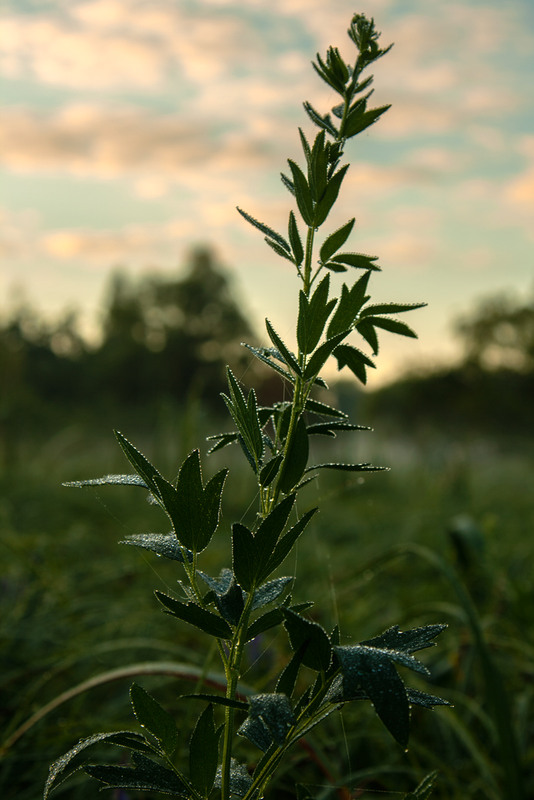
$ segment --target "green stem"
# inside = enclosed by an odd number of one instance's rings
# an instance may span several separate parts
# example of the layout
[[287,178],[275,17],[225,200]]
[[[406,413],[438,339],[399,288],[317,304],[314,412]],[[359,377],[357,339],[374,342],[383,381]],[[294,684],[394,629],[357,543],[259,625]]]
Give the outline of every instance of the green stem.
[[[241,665],[246,639],[246,632],[248,625],[254,597],[254,586],[249,593],[234,636],[230,654],[225,663],[225,668],[227,681],[226,698],[232,700],[236,700],[236,692],[241,670]],[[234,727],[235,709],[231,707],[226,707],[223,740],[223,748],[221,774],[221,800],[230,800],[230,772]]]

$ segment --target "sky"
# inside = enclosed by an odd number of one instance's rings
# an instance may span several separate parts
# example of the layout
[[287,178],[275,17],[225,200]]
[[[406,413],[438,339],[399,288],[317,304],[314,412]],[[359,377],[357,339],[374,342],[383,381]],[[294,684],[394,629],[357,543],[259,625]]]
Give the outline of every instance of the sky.
[[289,157],[300,159],[298,125],[311,137],[315,132],[301,105],[307,99],[321,112],[329,111],[335,99],[311,68],[310,61],[332,43],[351,61],[354,49],[345,32],[355,11],[374,17],[383,45],[395,42],[393,50],[374,66],[374,105],[393,104],[379,122],[347,144],[346,155],[351,164],[339,200],[323,229],[327,234],[356,216],[349,249],[379,256],[383,271],[370,284],[376,301],[426,301],[429,305],[405,318],[420,334],[417,342],[385,333],[371,388],[410,367],[453,359],[459,350],[451,332],[452,321],[482,298],[500,291],[528,295],[534,288],[534,5],[531,0],[361,0],[360,8],[345,0],[4,0],[0,14],[1,70],[0,147],[0,313],[21,295],[48,318],[75,308],[88,335],[95,332],[105,286],[117,265],[133,275],[179,271],[193,247],[207,243],[232,276],[236,294],[261,336],[266,315],[286,341],[292,342],[298,285],[294,267],[278,258],[236,211],[237,206],[284,233],[292,199],[278,179]]

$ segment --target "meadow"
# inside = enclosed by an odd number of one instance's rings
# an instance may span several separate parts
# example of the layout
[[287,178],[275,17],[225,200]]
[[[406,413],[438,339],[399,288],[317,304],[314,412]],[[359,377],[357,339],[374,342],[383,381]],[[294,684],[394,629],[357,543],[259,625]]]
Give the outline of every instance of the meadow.
[[[428,771],[438,770],[435,800],[526,798],[534,796],[534,649],[530,632],[534,611],[531,573],[534,496],[527,488],[534,461],[531,442],[476,436],[441,437],[439,431],[401,431],[370,417],[364,406],[358,421],[377,430],[356,433],[351,445],[334,442],[335,457],[369,460],[392,469],[365,477],[323,474],[298,496],[303,510],[320,497],[321,509],[303,538],[291,565],[297,576],[293,597],[318,598],[309,614],[328,629],[339,622],[342,640],[370,638],[393,624],[423,625],[439,619],[449,625],[427,657],[434,691],[454,705],[431,712],[413,711],[408,752],[393,743],[369,706],[354,703],[307,737],[287,758],[270,793],[288,799],[295,779],[308,783],[321,798],[392,797],[413,788]],[[178,575],[174,563],[117,543],[127,535],[160,529],[160,520],[138,491],[129,488],[65,489],[61,482],[125,470],[124,458],[111,432],[117,420],[80,422],[19,436],[17,459],[4,466],[1,476],[0,524],[2,528],[1,671],[3,757],[0,768],[0,795],[7,800],[36,800],[41,796],[49,764],[84,734],[131,727],[128,687],[134,675],[142,675],[143,684],[173,711],[179,695],[224,680],[206,654],[206,643],[191,628],[160,613],[152,591],[173,592]],[[184,408],[167,408],[144,424],[132,419],[123,430],[171,477],[192,446],[226,425],[193,402]],[[288,655],[285,634],[265,632],[250,644],[244,681],[268,683]],[[230,459],[228,502],[211,556],[218,561],[230,552],[228,520],[235,519],[253,487],[237,452]],[[95,786],[80,777],[58,788],[55,796],[83,800],[94,796]],[[93,684],[46,711],[49,703],[93,679]],[[191,725],[181,705],[178,717],[185,745]],[[271,671],[255,673],[255,660],[265,652]],[[216,452],[209,462],[211,475],[224,463]]]

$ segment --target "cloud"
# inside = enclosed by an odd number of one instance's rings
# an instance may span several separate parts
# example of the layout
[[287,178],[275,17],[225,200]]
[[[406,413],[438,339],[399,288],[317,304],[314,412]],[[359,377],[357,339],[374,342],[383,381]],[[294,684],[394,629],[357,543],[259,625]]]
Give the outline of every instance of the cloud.
[[174,3],[159,2],[153,6],[138,2],[110,0],[96,0],[91,2],[68,4],[63,11],[27,14],[5,13],[0,19],[0,35],[4,45],[1,66],[7,76],[13,78],[33,78],[45,83],[83,89],[102,90],[121,88],[148,89],[160,88],[174,76],[200,83],[222,76],[237,63],[254,63],[264,50],[263,37],[239,16],[220,13],[205,15],[202,3],[192,12]]

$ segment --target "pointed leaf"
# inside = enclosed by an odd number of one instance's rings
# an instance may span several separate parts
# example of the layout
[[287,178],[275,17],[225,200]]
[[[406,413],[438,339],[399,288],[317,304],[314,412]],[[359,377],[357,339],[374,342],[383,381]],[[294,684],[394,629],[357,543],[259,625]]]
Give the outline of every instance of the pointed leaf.
[[312,196],[306,179],[300,167],[292,160],[288,158],[288,162],[292,173],[295,195],[300,213],[306,225],[313,226],[314,222],[314,214]]
[[359,699],[359,690],[363,689],[373,704],[377,713],[386,727],[392,735],[404,748],[407,744],[409,733],[409,704],[404,684],[390,659],[381,651],[370,648],[363,649],[358,646],[335,646],[334,650],[340,662],[343,679],[344,699],[349,700],[355,698]]
[[294,690],[304,655],[308,644],[304,642],[299,649],[295,651],[292,657],[280,675],[276,685],[276,691],[284,694],[290,698]]
[[345,165],[329,180],[323,195],[315,208],[314,217],[314,227],[318,227],[323,224],[331,210],[337,199],[342,182],[348,169],[349,165]]
[[[417,334],[405,323],[395,319],[380,317],[371,316],[365,317],[365,321],[375,326],[396,334],[406,336],[412,338],[417,338]],[[358,329],[360,329],[360,325],[358,323]]]
[[271,746],[273,742],[273,737],[267,726],[261,717],[252,717],[248,716],[237,730],[238,735],[248,739],[251,743],[263,752],[266,752]]
[[240,523],[234,523],[232,526],[232,555],[233,571],[240,586],[246,591],[250,591],[253,585],[256,575],[255,550],[254,538],[250,530]]
[[89,486],[114,485],[134,485],[149,489],[149,487],[143,478],[136,474],[132,475],[126,474],[109,474],[97,479],[88,479],[77,481],[73,481],[63,482],[61,485],[65,487],[78,488]]
[[158,488],[154,478],[161,476],[157,469],[118,431],[114,431],[116,437],[124,453],[131,464],[145,482],[148,488],[159,498]]
[[320,258],[323,263],[328,261],[337,251],[341,247],[344,245],[351,233],[355,222],[355,218],[352,218],[350,221],[341,227],[327,237],[320,249]]
[[260,582],[264,580],[268,575],[268,564],[274,549],[282,533],[295,502],[295,495],[291,494],[285,498],[275,506],[261,523],[254,537],[253,559],[254,561],[254,580]]
[[303,247],[295,217],[293,211],[290,211],[289,217],[288,230],[289,239],[291,246],[296,266],[299,267],[303,261],[304,255]]
[[43,800],[47,800],[53,787],[58,781],[63,782],[72,772],[78,770],[72,770],[66,774],[67,769],[71,762],[83,751],[94,744],[105,742],[130,749],[136,748],[145,752],[154,752],[154,748],[141,733],[129,731],[121,731],[117,732],[98,733],[82,739],[65,754],[50,765],[48,778],[44,790]]
[[133,683],[130,688],[130,696],[134,713],[140,725],[148,730],[160,743],[164,751],[168,756],[172,756],[176,748],[178,740],[178,733],[174,719],[150,694],[137,684]]
[[309,102],[304,102],[304,107],[307,114],[314,123],[328,132],[332,137],[337,138],[338,132],[333,124],[329,115],[321,116],[313,107]]
[[190,797],[190,788],[187,783],[171,770],[140,754],[133,753],[135,768],[105,765],[87,765],[84,769],[90,776],[95,778],[110,788],[129,789],[160,792],[178,797]]
[[231,629],[226,621],[215,614],[203,608],[192,602],[183,603],[157,590],[155,592],[156,596],[165,608],[167,612],[181,620],[186,622],[203,631],[218,638],[226,639],[228,640],[232,638],[232,633]]
[[337,263],[345,264],[356,268],[368,270],[380,271],[380,267],[372,262],[377,260],[379,256],[373,256],[357,253],[342,253],[334,255],[331,260]]
[[[184,561],[184,554],[183,549],[180,545],[176,536],[174,533],[165,534],[145,533],[146,534],[131,535],[118,543],[129,545],[133,545],[153,552],[160,556],[183,563]],[[190,564],[193,559],[193,555],[190,550],[186,550],[186,556]]]
[[345,412],[328,405],[312,399],[307,399],[305,407],[306,411],[322,416],[327,416],[344,419],[348,418]]
[[238,207],[237,210],[247,221],[262,232],[269,238],[277,242],[289,255],[291,252],[290,247],[287,241],[281,235],[265,224],[260,222]]
[[249,699],[249,716],[252,718],[261,718],[267,727],[275,743],[279,745],[283,744],[290,729],[295,723],[295,717],[288,698],[285,694],[278,693],[252,695]]
[[298,538],[304,531],[312,517],[319,509],[314,507],[304,514],[298,521],[280,540],[274,549],[268,564],[268,574],[271,574],[277,567],[281,565],[287,556],[291,551]]
[[432,640],[448,627],[446,624],[432,624],[415,628],[405,631],[401,631],[398,625],[394,625],[378,636],[361,643],[363,645],[388,649],[410,653],[433,646],[437,644]]
[[[269,357],[275,353],[271,353],[272,349],[264,348],[256,348],[250,345],[246,344],[244,345],[261,361],[267,365],[291,383],[294,384],[295,380],[294,376],[275,362]],[[281,354],[276,351],[276,357],[280,356],[279,360],[283,362]],[[213,448],[208,452],[212,452],[217,448]],[[224,444],[221,444],[216,447],[224,446]]]
[[344,331],[328,339],[314,352],[305,368],[304,375],[305,380],[313,379],[320,371],[334,350],[347,335],[350,331]]
[[334,314],[328,326],[328,338],[336,334],[351,328],[366,299],[366,292],[371,272],[367,271],[349,290],[345,283],[343,284],[340,298]]
[[378,338],[373,324],[369,322],[370,317],[363,320],[361,320],[356,323],[356,329],[370,346],[375,356],[378,354],[379,348]]
[[217,770],[220,732],[215,728],[213,707],[210,703],[204,710],[198,720],[190,740],[189,757],[191,782],[198,792],[204,797],[208,797],[214,783]]
[[270,581],[259,587],[255,592],[251,610],[253,611],[263,607],[272,602],[283,592],[286,587],[293,579],[293,577],[284,576]]
[[295,355],[290,351],[274,329],[268,319],[265,320],[267,330],[269,337],[274,345],[280,353],[287,366],[291,368],[296,374],[300,376],[302,375],[302,371]]
[[374,316],[384,314],[390,314],[401,313],[421,308],[426,307],[427,303],[411,303],[407,304],[393,303],[385,303],[381,304],[375,304],[367,305],[361,312],[361,318],[371,315]]
[[262,487],[268,487],[277,476],[283,457],[283,453],[280,453],[265,464],[260,471],[259,482]]
[[298,650],[305,645],[306,647],[302,660],[303,664],[316,671],[326,671],[330,665],[332,656],[332,650],[329,638],[325,631],[318,623],[308,620],[289,609],[281,609],[284,616],[284,625],[288,633],[293,651]]
[[248,703],[218,695],[214,695],[206,693],[196,693],[194,694],[188,694],[179,696],[183,699],[196,699],[208,702],[214,704],[237,709],[243,711],[248,711]]
[[309,448],[306,425],[302,416],[297,423],[281,469],[278,485],[282,492],[287,494],[297,485],[305,470],[307,464]]
[[265,237],[265,241],[278,255],[294,264],[295,262],[293,256],[289,253],[277,242],[269,238]]

